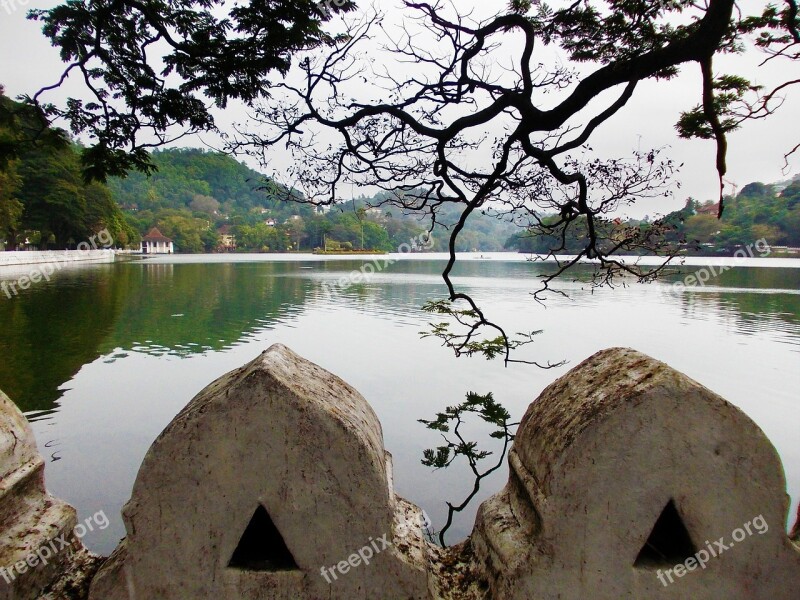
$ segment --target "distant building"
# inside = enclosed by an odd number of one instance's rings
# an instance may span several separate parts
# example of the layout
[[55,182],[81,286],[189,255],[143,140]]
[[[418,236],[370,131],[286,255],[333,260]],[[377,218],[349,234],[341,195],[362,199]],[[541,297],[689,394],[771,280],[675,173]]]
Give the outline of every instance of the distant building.
[[231,226],[227,224],[223,224],[217,231],[219,238],[219,243],[217,247],[217,251],[222,252],[236,251],[236,238],[231,232]]
[[173,240],[165,236],[154,226],[147,235],[142,238],[141,247],[142,254],[170,254],[174,252]]
[[716,216],[719,211],[719,203],[708,203],[703,205],[697,206],[696,210],[696,214],[706,214]]

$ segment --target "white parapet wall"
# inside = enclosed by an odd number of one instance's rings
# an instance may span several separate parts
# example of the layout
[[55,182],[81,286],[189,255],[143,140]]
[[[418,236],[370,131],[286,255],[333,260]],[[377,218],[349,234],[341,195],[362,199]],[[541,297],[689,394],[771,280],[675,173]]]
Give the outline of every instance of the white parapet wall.
[[[278,344],[249,363],[224,375],[201,391],[156,438],[144,459],[123,514],[127,535],[95,574],[99,561],[82,547],[75,510],[49,495],[44,488],[44,464],[23,414],[0,391],[0,600],[84,600],[89,586],[89,600],[485,600],[797,600],[800,587],[800,523],[786,536],[789,502],[781,459],[762,431],[737,407],[665,364],[626,347],[600,351],[548,386],[524,413],[509,453],[509,483],[479,507],[474,530],[465,541],[445,549],[428,542],[430,522],[419,508],[396,495],[380,422],[365,398],[344,381]],[[66,536],[75,543],[41,561],[51,541]]]
[[526,409],[509,454],[509,479],[506,487],[480,505],[473,534],[463,543],[443,550],[428,542],[420,525],[420,509],[395,495],[378,418],[366,400],[343,380],[277,344],[250,363],[225,375],[199,393],[153,443],[144,460],[123,513],[127,536],[91,583],[90,600],[522,600],[799,600],[800,548],[795,534],[785,534],[789,505],[780,457],[761,430],[741,410],[667,365],[631,349],[615,348],[599,352],[553,383]]
[[80,262],[114,262],[116,251],[112,249],[99,249],[95,250],[70,250],[48,251],[10,251],[0,252],[0,268],[7,266],[15,266],[35,264],[69,263]]

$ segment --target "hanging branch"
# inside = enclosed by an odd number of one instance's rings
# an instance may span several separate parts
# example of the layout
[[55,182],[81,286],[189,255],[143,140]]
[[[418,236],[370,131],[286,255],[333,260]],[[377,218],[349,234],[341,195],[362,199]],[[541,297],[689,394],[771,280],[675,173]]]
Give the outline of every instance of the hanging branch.
[[[545,277],[535,297],[542,300],[554,279],[586,260],[595,266],[594,284],[611,284],[622,274],[648,282],[662,271],[672,254],[665,240],[668,225],[660,222],[636,228],[620,228],[605,216],[638,199],[669,195],[671,178],[677,166],[654,151],[634,153],[633,158],[606,160],[592,158],[587,144],[596,131],[624,108],[642,79],[671,79],[682,64],[695,63],[708,66],[715,52],[735,50],[736,31],[731,28],[734,0],[711,0],[688,25],[674,27],[669,21],[675,3],[607,3],[608,16],[583,2],[555,12],[542,6],[531,16],[513,12],[473,24],[443,3],[405,2],[407,8],[432,34],[430,43],[422,43],[413,17],[397,36],[386,30],[379,14],[369,13],[350,23],[346,35],[327,52],[310,55],[300,63],[297,81],[280,83],[281,99],[259,104],[249,124],[240,128],[229,149],[259,157],[278,143],[295,157],[287,178],[302,185],[309,203],[336,203],[343,185],[368,185],[389,192],[378,202],[430,217],[432,228],[448,226],[447,263],[441,275],[447,289],[446,302],[431,303],[426,310],[448,316],[464,333],[436,324],[426,335],[437,337],[458,356],[476,354],[551,368],[552,363],[511,357],[512,351],[530,342],[530,337],[515,340],[452,280],[458,239],[473,214],[492,210],[530,232],[552,237],[555,241],[544,258],[556,260],[557,275]],[[359,50],[377,37],[386,40],[385,50],[420,68],[404,78],[359,56]],[[582,77],[563,64],[549,66],[537,61],[536,47],[558,43],[574,62],[599,62],[599,68]],[[713,92],[705,85],[703,116],[711,121],[718,147],[717,165],[724,174],[725,128],[713,118],[717,109]],[[628,253],[649,253],[665,257],[661,266],[646,267],[616,257]],[[363,82],[370,82],[383,98],[375,103],[356,97]],[[583,241],[576,256],[565,259],[560,254],[579,230]],[[455,205],[459,210],[456,222],[442,223],[441,210]],[[617,95],[598,110],[593,101],[608,91]],[[521,40],[512,53],[500,51],[509,40]]]
[[[512,430],[519,423],[510,423],[510,415],[506,409],[495,401],[492,394],[480,395],[469,391],[465,401],[458,405],[448,407],[431,421],[420,419],[419,422],[425,424],[428,429],[441,432],[446,445],[424,450],[422,464],[435,469],[447,468],[460,457],[465,458],[474,477],[473,487],[465,499],[457,505],[447,501],[448,513],[446,522],[438,534],[440,545],[445,546],[445,534],[452,524],[455,514],[462,511],[469,505],[480,489],[480,482],[502,466],[507,450],[514,437]],[[490,434],[491,438],[502,440],[503,445],[497,461],[490,467],[482,471],[478,463],[493,455],[492,451],[479,450],[476,442],[466,440],[460,429],[464,422],[464,417],[470,414],[478,415],[482,421],[495,427]],[[444,434],[452,432],[453,439]]]

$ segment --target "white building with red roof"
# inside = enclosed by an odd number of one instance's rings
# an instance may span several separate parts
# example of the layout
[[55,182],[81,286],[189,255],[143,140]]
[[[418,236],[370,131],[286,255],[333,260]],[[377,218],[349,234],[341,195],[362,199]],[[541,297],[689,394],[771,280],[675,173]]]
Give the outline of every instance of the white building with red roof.
[[174,248],[173,241],[169,238],[165,236],[154,226],[147,235],[141,239],[141,250],[143,254],[170,254],[174,252]]

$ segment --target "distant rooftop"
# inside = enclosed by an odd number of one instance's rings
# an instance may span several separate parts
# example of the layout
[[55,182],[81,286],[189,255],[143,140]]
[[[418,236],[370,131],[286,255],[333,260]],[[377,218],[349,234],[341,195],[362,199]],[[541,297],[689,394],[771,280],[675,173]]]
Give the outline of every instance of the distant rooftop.
[[172,240],[161,233],[157,227],[153,227],[147,235],[142,238],[142,241],[151,241],[155,242],[157,241],[172,242]]

